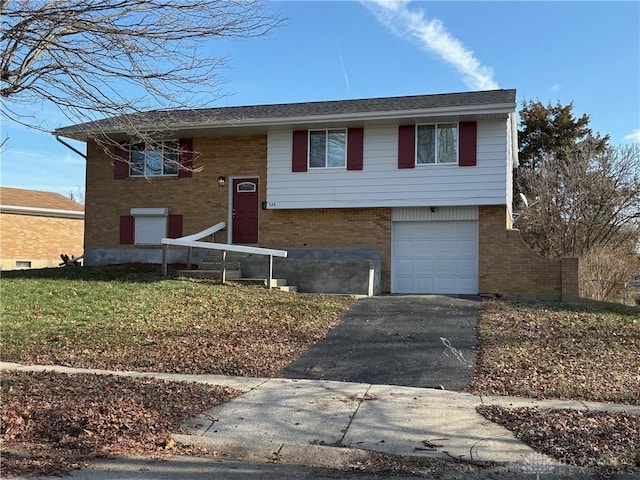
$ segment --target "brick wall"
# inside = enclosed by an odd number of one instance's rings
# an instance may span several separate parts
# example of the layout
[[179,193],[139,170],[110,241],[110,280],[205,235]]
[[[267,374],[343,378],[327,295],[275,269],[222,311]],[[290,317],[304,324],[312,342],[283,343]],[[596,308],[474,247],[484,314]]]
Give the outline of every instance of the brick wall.
[[518,230],[508,228],[509,223],[504,206],[481,206],[479,213],[479,294],[503,294],[520,297],[533,297],[554,300],[572,300],[578,297],[578,259],[547,259],[533,252],[523,240]]
[[[87,237],[86,247],[119,247],[119,219],[121,215],[129,215],[131,208],[169,207],[169,213],[183,215],[183,234],[194,233],[221,221],[228,222],[227,209],[229,194],[230,176],[255,176],[260,178],[260,199],[264,199],[266,195],[266,136],[249,137],[222,137],[194,139],[193,148],[199,154],[194,161],[194,168],[198,169],[191,177],[141,178],[113,179],[112,159],[93,143],[88,145],[86,204],[85,216]],[[217,233],[215,241],[227,243],[227,230]],[[217,176],[227,176],[227,186],[220,188],[217,184]],[[120,246],[124,248],[135,248],[130,246]]]
[[265,212],[265,219],[261,225],[260,245],[268,248],[289,247],[334,248],[375,248],[380,250],[382,267],[382,291],[390,291],[391,233],[391,208],[373,208],[371,209],[331,209],[315,210],[311,209],[285,210],[272,210]]
[[0,242],[0,265],[3,270],[15,269],[16,261],[31,261],[32,268],[38,268],[58,266],[60,262],[60,254],[65,253],[69,255],[81,256],[83,252],[84,220],[80,219],[59,218],[8,213],[1,213],[0,218],[0,230],[2,234]]

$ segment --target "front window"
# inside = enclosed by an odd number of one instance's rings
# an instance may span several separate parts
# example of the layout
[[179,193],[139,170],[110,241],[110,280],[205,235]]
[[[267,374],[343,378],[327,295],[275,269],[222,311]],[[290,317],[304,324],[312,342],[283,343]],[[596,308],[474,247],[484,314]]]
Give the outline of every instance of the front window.
[[457,124],[435,124],[431,125],[419,125],[417,128],[417,164],[455,164],[458,160],[458,133]]
[[312,168],[344,168],[346,164],[346,130],[342,129],[338,130],[312,130],[309,134],[309,166]]
[[157,176],[174,176],[178,174],[179,151],[178,142],[172,141],[156,142],[151,145],[143,143],[135,144],[131,146],[130,161],[130,176],[136,176],[150,177]]

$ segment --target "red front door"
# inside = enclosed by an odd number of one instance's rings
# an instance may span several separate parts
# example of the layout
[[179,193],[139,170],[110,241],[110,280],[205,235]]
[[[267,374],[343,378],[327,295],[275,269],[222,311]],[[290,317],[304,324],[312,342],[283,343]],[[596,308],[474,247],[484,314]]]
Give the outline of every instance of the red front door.
[[237,244],[258,243],[258,178],[250,178],[248,179],[233,179],[232,186],[233,190],[232,221],[232,243]]

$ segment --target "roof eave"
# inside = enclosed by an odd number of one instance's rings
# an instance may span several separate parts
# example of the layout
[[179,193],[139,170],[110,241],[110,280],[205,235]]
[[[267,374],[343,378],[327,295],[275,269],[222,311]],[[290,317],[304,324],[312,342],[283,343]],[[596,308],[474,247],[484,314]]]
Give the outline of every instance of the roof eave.
[[[372,122],[386,120],[402,121],[407,120],[440,116],[451,116],[455,117],[472,116],[507,115],[514,112],[516,108],[516,103],[506,103],[481,105],[447,106],[433,108],[367,112],[278,117],[237,119],[182,124],[166,125],[173,132],[207,130],[213,130],[225,128],[260,128],[335,123],[344,122]],[[108,137],[126,134],[125,130],[114,128],[103,128],[92,131],[88,130],[73,130],[66,134],[63,128],[52,132],[54,135],[86,142],[92,135],[99,133]],[[153,131],[152,127],[141,131]]]
[[61,218],[84,219],[84,211],[78,210],[55,209],[45,208],[10,205],[0,205],[0,213],[6,213],[28,215]]

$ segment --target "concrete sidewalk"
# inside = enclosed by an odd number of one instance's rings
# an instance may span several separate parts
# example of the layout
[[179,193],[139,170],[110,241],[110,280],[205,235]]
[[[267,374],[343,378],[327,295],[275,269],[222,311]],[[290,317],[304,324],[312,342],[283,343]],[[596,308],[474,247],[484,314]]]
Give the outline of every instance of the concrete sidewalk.
[[474,408],[483,404],[495,405],[623,411],[640,414],[640,407],[613,404],[573,401],[550,401],[505,397],[485,397],[472,394],[433,389],[314,380],[271,379],[202,375],[163,374],[82,369],[52,366],[25,366],[0,362],[0,369],[27,371],[54,371],[66,373],[94,373],[214,384],[233,387],[245,391],[243,395],[185,422],[184,427],[188,434],[176,434],[175,439],[181,443],[202,445],[223,452],[232,458],[255,462],[277,462],[318,467],[345,467],[364,460],[374,452],[409,456],[480,462],[493,462],[524,468],[532,462],[555,464],[552,460],[542,456],[514,437],[509,431],[479,415]]

